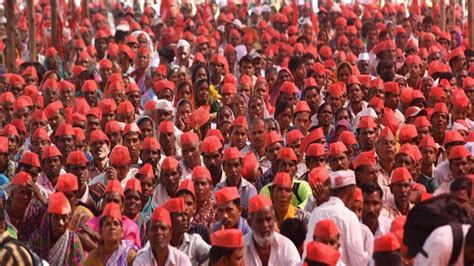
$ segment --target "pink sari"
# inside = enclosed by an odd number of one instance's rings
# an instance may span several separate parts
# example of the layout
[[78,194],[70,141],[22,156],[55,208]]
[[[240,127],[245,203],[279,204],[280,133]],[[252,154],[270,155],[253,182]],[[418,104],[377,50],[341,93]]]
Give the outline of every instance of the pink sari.
[[[142,247],[140,237],[140,231],[136,223],[134,222],[130,219],[125,216],[122,216],[122,223],[124,235],[123,240],[131,240],[135,246],[139,249]],[[88,221],[87,225],[97,232],[99,232],[100,227],[99,224],[100,220],[102,216],[97,216],[99,217],[95,217]]]

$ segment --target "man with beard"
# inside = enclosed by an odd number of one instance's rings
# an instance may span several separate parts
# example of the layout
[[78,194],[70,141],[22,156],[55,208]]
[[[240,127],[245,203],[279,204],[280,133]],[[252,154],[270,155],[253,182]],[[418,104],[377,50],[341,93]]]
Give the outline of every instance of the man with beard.
[[157,265],[164,265],[168,261],[173,262],[177,265],[188,266],[192,265],[187,255],[169,244],[172,237],[172,224],[169,211],[162,207],[158,207],[154,211],[151,217],[148,233],[149,245],[146,245],[137,255],[134,261],[134,265],[138,266]]
[[165,158],[161,164],[160,171],[161,171],[160,178],[160,183],[156,186],[154,190],[152,202],[157,206],[159,206],[167,200],[173,197],[178,187],[181,176],[181,168],[179,167],[179,163],[174,157],[170,156]]
[[390,228],[392,221],[385,216],[380,214],[382,208],[383,200],[383,192],[381,188],[374,182],[368,182],[362,185],[363,204],[362,213],[362,221],[370,230],[374,236],[375,239],[390,232]]
[[189,220],[187,216],[185,203],[182,197],[166,200],[166,202],[161,206],[170,212],[172,227],[173,229],[170,243],[172,246],[177,248],[188,256],[193,265],[202,264],[207,258],[209,253],[210,247],[201,237],[199,234],[188,234],[189,226]]
[[196,166],[201,165],[202,158],[201,157],[201,142],[198,136],[193,132],[187,132],[182,134],[180,138],[181,142],[182,152],[181,150],[182,156],[182,161],[180,162],[180,166],[182,175],[182,179],[187,179],[191,178],[192,173],[192,169]]
[[48,196],[56,190],[54,188],[58,178],[61,173],[62,167],[62,157],[63,157],[61,153],[55,145],[51,145],[44,148],[41,159],[41,167],[43,171],[38,177],[36,184],[44,189],[44,190]]
[[215,232],[224,229],[239,229],[244,235],[251,231],[246,219],[242,218],[242,207],[240,201],[240,196],[237,189],[234,187],[224,187],[215,193],[216,202],[217,206],[217,218],[218,222],[215,223],[211,231]]
[[406,167],[399,167],[394,169],[391,175],[390,182],[390,188],[393,198],[388,199],[388,201],[384,203],[381,213],[387,217],[392,220],[401,215],[407,215],[409,211],[413,205],[409,202],[409,197],[411,190],[413,181],[412,176],[409,171]]
[[298,251],[294,244],[287,238],[275,231],[275,215],[273,209],[272,203],[268,197],[262,195],[258,195],[250,198],[249,209],[249,219],[252,230],[244,236],[244,257],[246,265],[297,265],[301,260]]
[[226,178],[225,174],[222,168],[222,144],[218,137],[214,136],[208,136],[203,140],[202,147],[202,155],[204,164],[210,172],[212,179],[212,186],[216,186],[220,182],[224,181]]
[[364,244],[362,236],[361,226],[356,214],[349,209],[353,205],[356,180],[353,172],[346,170],[332,172],[330,175],[331,185],[331,196],[328,201],[320,205],[313,210],[310,216],[308,224],[308,232],[306,238],[307,241],[312,241],[315,226],[319,221],[327,219],[333,219],[340,230],[340,243],[343,251],[341,260],[347,265],[366,265],[368,261],[368,254],[364,250]]
[[157,139],[153,137],[148,137],[144,138],[140,148],[140,158],[142,162],[142,166],[148,163],[153,167],[153,172],[157,175],[159,171],[158,170],[159,163],[161,158],[161,149]]
[[58,128],[55,133],[55,143],[62,154],[63,156],[63,163],[64,163],[71,151],[75,150],[75,133],[71,124],[63,124],[58,127]]

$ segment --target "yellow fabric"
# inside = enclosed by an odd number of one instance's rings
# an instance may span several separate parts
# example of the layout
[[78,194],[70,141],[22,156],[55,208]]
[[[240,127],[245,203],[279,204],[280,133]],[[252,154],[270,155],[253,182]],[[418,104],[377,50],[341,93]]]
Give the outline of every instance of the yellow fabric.
[[82,218],[82,221],[88,221],[93,218],[94,218],[94,214],[87,208],[83,206],[79,205],[75,208],[75,209],[72,215],[71,220],[69,224],[69,230],[75,232]]
[[[102,261],[99,254],[98,248],[97,248],[90,252],[85,263],[85,266],[105,266]],[[131,266],[133,265],[133,261],[134,261],[137,254],[135,250],[131,249],[128,254],[127,259],[128,265]]]
[[297,209],[292,205],[290,204],[287,212],[281,221],[277,221],[279,220],[277,219],[276,218],[277,228],[280,228],[282,222],[286,220],[287,219],[291,218],[295,218],[296,217],[296,213]]

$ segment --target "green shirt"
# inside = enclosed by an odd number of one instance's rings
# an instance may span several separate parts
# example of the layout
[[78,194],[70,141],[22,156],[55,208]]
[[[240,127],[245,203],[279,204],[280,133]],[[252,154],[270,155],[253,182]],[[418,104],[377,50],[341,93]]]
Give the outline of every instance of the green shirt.
[[[305,206],[309,197],[312,195],[312,191],[310,186],[308,182],[302,180],[298,180],[294,179],[293,182],[291,201],[291,204],[295,207],[300,209],[304,209]],[[260,194],[268,196],[270,199],[270,187],[273,186],[273,183],[268,183],[270,184],[265,185],[260,192]]]

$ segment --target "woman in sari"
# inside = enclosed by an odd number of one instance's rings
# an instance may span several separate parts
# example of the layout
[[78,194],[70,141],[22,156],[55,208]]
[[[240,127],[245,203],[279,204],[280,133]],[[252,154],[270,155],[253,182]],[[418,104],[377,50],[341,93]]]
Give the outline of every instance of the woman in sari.
[[146,243],[147,227],[147,222],[151,216],[151,214],[142,211],[143,202],[142,201],[142,191],[141,184],[140,180],[136,178],[131,178],[126,184],[124,195],[125,195],[124,202],[124,215],[130,219],[135,222],[140,230],[140,235],[141,243]]
[[68,230],[68,227],[71,216],[71,207],[65,195],[61,192],[57,192],[50,195],[49,199],[47,212],[44,216],[39,229],[38,229],[30,236],[29,245],[33,251],[37,254],[44,260],[48,261],[50,265],[83,265],[85,261],[83,248],[77,235],[73,232]]
[[122,218],[119,204],[112,202],[105,206],[100,222],[100,239],[99,246],[90,253],[84,265],[97,266],[121,266],[132,265],[136,255],[136,248],[131,240],[122,240],[124,232],[123,233]]

